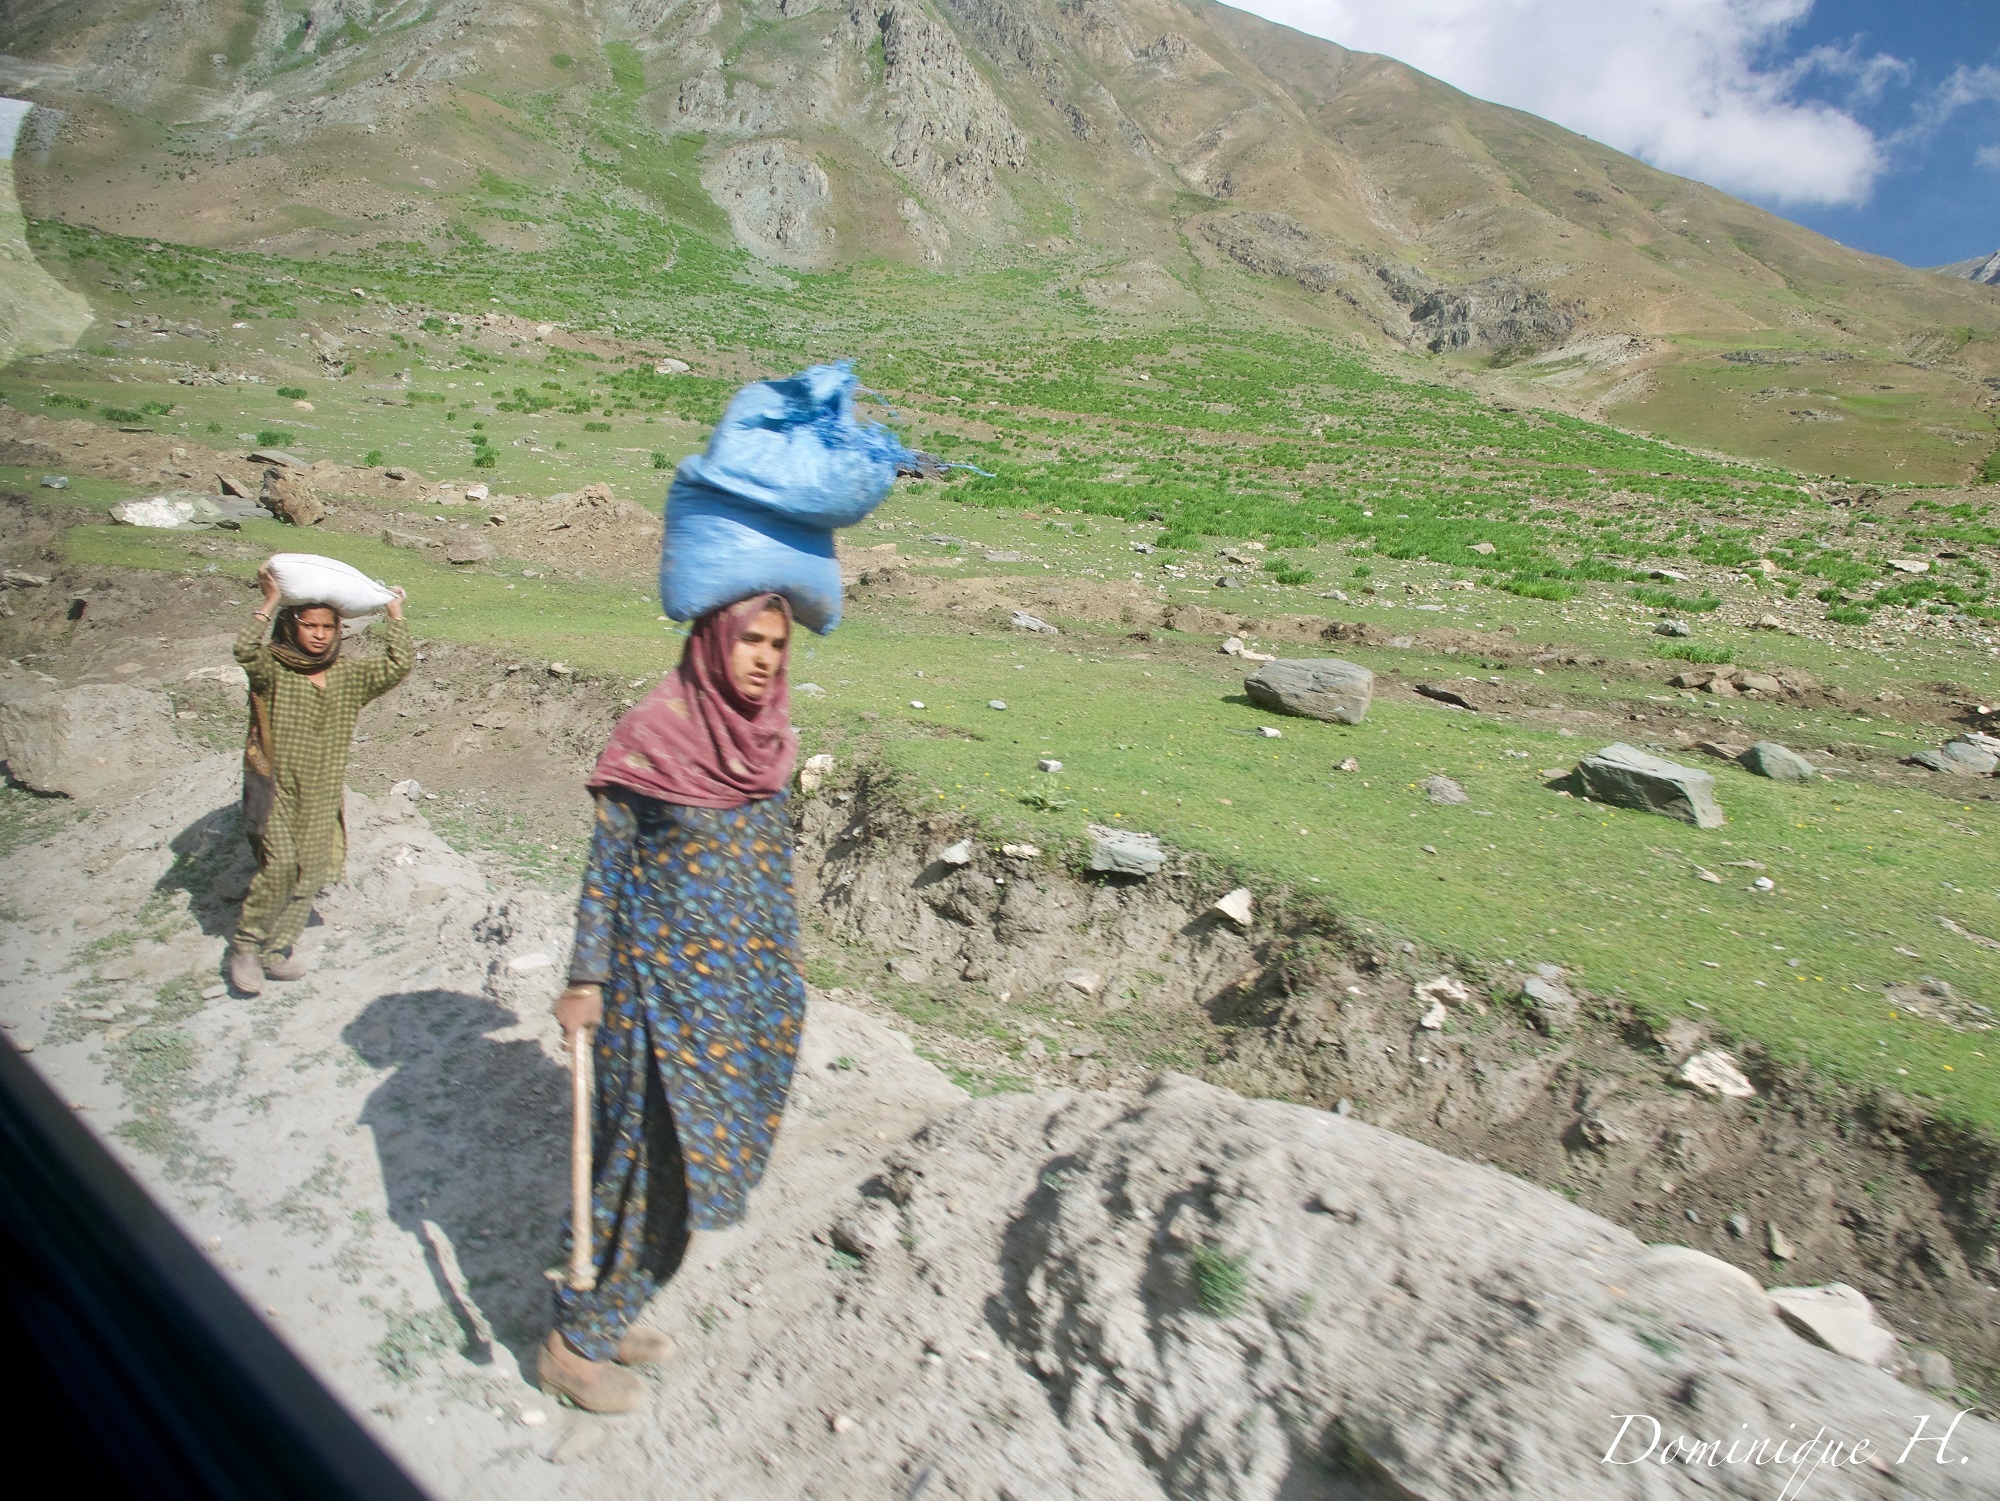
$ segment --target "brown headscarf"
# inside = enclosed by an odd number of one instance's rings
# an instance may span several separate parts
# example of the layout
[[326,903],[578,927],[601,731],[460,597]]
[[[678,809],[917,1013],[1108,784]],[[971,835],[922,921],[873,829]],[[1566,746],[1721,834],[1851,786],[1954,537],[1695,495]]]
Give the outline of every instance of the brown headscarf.
[[295,671],[309,674],[318,672],[332,666],[340,654],[343,633],[338,627],[340,612],[334,609],[337,627],[326,651],[317,656],[308,653],[300,643],[298,632],[298,617],[304,611],[323,608],[333,610],[332,605],[298,604],[281,607],[276,615],[269,647],[273,657],[284,666]]
[[765,593],[700,616],[689,635],[678,668],[618,722],[588,782],[593,791],[614,784],[669,803],[725,810],[776,795],[788,783],[797,754],[797,738],[789,723],[788,649],[760,702],[744,698],[728,671],[730,653],[756,618],[767,609],[782,612],[790,629],[791,611],[783,596]]

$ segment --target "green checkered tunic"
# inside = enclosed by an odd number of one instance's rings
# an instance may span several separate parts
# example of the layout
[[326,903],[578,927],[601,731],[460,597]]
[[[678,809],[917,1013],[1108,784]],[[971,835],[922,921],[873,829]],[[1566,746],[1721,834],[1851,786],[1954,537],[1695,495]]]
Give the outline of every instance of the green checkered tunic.
[[404,680],[414,663],[407,623],[389,618],[376,628],[385,649],[379,656],[343,657],[327,670],[324,688],[275,660],[265,641],[265,622],[252,618],[237,639],[233,655],[244,668],[252,691],[263,697],[269,711],[276,797],[267,829],[254,844],[260,866],[243,907],[236,937],[237,946],[269,954],[284,950],[302,930],[317,891],[341,879],[346,851],[343,811],[344,780],[355,722],[362,707]]

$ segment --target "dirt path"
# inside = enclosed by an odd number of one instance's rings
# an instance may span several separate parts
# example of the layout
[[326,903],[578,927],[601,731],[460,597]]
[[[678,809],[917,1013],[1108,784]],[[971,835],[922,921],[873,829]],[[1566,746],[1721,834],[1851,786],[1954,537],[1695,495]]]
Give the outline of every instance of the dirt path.
[[[349,880],[326,897],[302,944],[313,974],[248,1002],[216,994],[227,921],[249,865],[235,824],[235,761],[213,753],[59,827],[0,861],[10,912],[0,943],[0,1025],[310,1364],[439,1496],[564,1495],[566,1475],[543,1458],[606,1437],[539,1395],[521,1376],[547,1326],[547,1284],[566,1187],[567,1082],[547,1002],[567,956],[568,901],[544,890],[496,889],[473,862],[447,846],[404,797],[351,798]],[[724,1309],[704,1338],[704,1363],[743,1364],[763,1337],[732,1265],[731,1242],[747,1235],[825,1261],[809,1238],[875,1161],[851,1143],[885,1144],[963,1096],[878,1022],[822,1004],[813,1013],[795,1107],[749,1230],[699,1237],[674,1295],[679,1310]]]

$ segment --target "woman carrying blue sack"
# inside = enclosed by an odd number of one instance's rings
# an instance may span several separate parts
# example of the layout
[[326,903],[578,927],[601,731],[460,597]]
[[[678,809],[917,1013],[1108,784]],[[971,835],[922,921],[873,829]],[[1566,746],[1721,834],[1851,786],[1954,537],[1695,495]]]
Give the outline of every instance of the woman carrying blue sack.
[[794,959],[798,935],[791,881],[792,830],[785,792],[796,756],[785,673],[792,621],[783,597],[770,593],[710,613],[695,624],[678,670],[619,723],[591,778],[597,821],[582,893],[570,980],[555,1009],[566,1036],[593,1028],[596,1087],[591,1226],[595,1289],[558,1288],[555,1327],[538,1357],[541,1385],[592,1412],[624,1411],[639,1403],[644,1387],[625,1367],[662,1359],[668,1342],[634,1321],[682,1259],[691,1230],[733,1225],[766,1165],[785,1104],[804,1016],[804,990]]
[[587,1256],[570,1235],[567,1254],[589,1274],[557,1287],[554,1327],[537,1356],[542,1388],[592,1412],[626,1412],[644,1399],[644,1385],[628,1368],[664,1359],[670,1342],[637,1319],[683,1259],[691,1232],[739,1223],[769,1160],[791,1081],[805,1013],[792,882],[792,827],[786,792],[797,753],[786,677],[795,605],[823,632],[839,614],[831,526],[858,520],[886,496],[905,451],[887,431],[853,420],[854,376],[843,367],[820,367],[795,378],[752,385],[735,397],[702,458],[683,460],[670,497],[661,575],[669,614],[695,619],[677,670],[618,723],[589,781],[597,817],[567,987],[554,1008],[568,1041],[594,1030]]

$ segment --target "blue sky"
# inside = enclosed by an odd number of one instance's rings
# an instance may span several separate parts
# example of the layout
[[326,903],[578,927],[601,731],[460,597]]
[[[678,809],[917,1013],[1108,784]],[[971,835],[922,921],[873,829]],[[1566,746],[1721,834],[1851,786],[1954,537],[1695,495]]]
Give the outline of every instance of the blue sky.
[[1481,97],[1525,109],[1666,168],[1711,183],[1852,245],[1916,265],[1938,265],[2000,250],[2000,0],[1441,0],[1239,0],[1256,13],[1351,47],[1389,54]]

